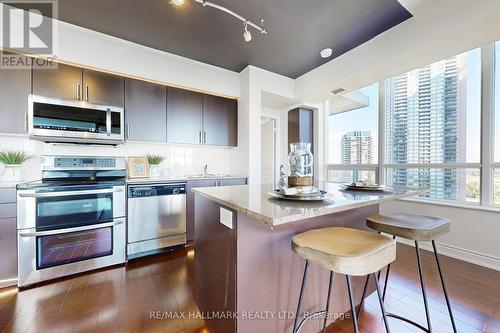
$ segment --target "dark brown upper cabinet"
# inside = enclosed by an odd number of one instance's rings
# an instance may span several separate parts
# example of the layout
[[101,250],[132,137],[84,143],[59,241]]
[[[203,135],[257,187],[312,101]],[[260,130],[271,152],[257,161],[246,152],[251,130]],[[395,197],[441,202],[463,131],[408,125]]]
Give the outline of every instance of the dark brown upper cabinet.
[[314,146],[313,137],[313,111],[308,109],[302,108],[297,108],[288,112],[288,143],[299,143],[297,142],[311,143],[311,152],[313,152],[313,144]]
[[147,141],[165,142],[167,130],[166,97],[167,89],[165,86],[138,80],[125,78],[125,106],[126,128],[126,136],[127,140]]
[[86,69],[83,69],[83,100],[95,104],[109,105],[123,107],[124,105],[124,78],[120,76],[110,74]]
[[28,96],[30,92],[30,80],[31,74],[29,69],[18,69],[14,70],[10,69],[0,69],[0,133],[27,133]]
[[37,95],[65,100],[79,100],[97,104],[109,105],[123,107],[124,99],[124,79],[123,77],[63,64],[58,64],[58,69],[33,69],[33,94]]
[[167,142],[172,143],[178,143],[199,144],[203,143],[203,95],[199,93],[171,87],[168,87],[167,104]]
[[33,94],[48,97],[66,100],[82,100],[82,68],[71,66],[63,64],[58,64],[58,69],[47,69],[33,68]]
[[204,95],[203,100],[203,129],[204,143],[211,145],[230,146],[237,146],[238,111],[237,100],[209,95]]

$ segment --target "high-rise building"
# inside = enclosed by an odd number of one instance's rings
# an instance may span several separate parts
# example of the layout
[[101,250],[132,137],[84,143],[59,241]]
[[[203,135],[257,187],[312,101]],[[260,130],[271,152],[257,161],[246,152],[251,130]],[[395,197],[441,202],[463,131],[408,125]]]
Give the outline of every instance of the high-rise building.
[[[419,164],[457,162],[465,162],[466,145],[465,141],[466,133],[465,121],[466,111],[466,88],[467,54],[462,54],[386,80],[385,85],[386,126],[387,132],[386,142],[388,162],[392,164],[401,164],[414,163]],[[397,186],[417,186],[432,189],[428,196],[439,199],[465,199],[465,170],[432,168],[397,168],[388,173],[390,183]]]
[[[343,164],[371,164],[373,161],[373,138],[370,131],[352,131],[342,135],[341,146],[341,158]],[[369,174],[368,179],[361,179],[361,173],[357,170],[353,170],[353,180],[364,180],[375,181],[374,177],[370,172]]]

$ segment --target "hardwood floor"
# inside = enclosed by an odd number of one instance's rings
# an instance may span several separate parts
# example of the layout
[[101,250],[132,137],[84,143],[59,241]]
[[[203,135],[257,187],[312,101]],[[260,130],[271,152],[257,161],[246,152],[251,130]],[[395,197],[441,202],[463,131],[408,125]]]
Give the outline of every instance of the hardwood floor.
[[[0,289],[0,332],[122,332],[207,333],[203,321],[197,318],[179,318],[161,319],[162,314],[154,314],[158,319],[151,319],[151,311],[183,311],[187,314],[197,312],[193,296],[194,289],[193,272],[193,252],[188,249],[181,249],[170,253],[162,254],[129,262],[126,267],[121,266],[64,279],[21,291],[16,288]],[[500,332],[500,272],[491,270],[442,256],[442,263],[445,274],[459,332]],[[397,262],[392,266],[386,302],[388,310],[425,322],[423,307],[414,252],[412,247],[399,245]],[[423,254],[434,332],[439,333],[452,332],[433,259],[430,253]],[[361,332],[372,333],[385,332],[381,318],[378,302],[374,294],[367,299],[360,321]],[[389,318],[392,333],[420,332],[413,327]],[[347,319],[330,326],[328,332],[352,332],[352,322]]]

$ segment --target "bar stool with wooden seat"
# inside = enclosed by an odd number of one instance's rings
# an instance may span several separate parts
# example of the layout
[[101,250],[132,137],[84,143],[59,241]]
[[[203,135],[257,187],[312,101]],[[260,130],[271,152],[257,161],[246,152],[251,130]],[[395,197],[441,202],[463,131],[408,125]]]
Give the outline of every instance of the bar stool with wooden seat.
[[[359,332],[357,315],[353,298],[351,276],[373,276],[375,283],[385,325],[386,331],[390,332],[380,289],[377,280],[376,273],[396,259],[396,243],[394,239],[375,233],[356,229],[341,227],[330,227],[326,228],[315,229],[296,235],[292,238],[292,250],[306,260],[304,271],[293,329],[293,333],[299,332],[307,320],[320,314],[325,315],[323,326],[323,332],[325,331],[329,308],[329,302],[332,288],[333,272],[346,275],[348,294],[352,313],[354,332]],[[308,273],[309,262],[330,270],[330,276],[327,297],[326,309],[308,315],[299,323],[300,312]]]
[[[414,241],[416,250],[417,262],[427,322],[427,328],[413,321],[396,314],[388,313],[388,316],[407,322],[427,332],[431,333],[432,329],[430,317],[422,263],[419,245],[419,241],[430,241],[432,245],[437,266],[445,298],[454,333],[458,332],[457,331],[448,294],[435,243],[435,239],[449,232],[450,228],[450,220],[441,217],[425,216],[413,214],[399,213],[397,214],[385,216],[379,215],[372,216],[367,218],[367,226],[381,233],[393,235],[393,239],[400,237]],[[390,269],[390,265],[388,265],[384,286],[382,299],[384,300],[386,292]],[[368,279],[365,285],[365,291],[368,281]]]

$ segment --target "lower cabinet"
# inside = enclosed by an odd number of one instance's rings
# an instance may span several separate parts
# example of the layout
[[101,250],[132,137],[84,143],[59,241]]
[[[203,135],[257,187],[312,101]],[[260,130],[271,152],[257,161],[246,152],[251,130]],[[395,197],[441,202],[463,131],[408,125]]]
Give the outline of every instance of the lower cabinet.
[[16,188],[0,188],[0,253],[2,253],[2,263],[0,266],[0,288],[16,284],[17,272],[17,242],[16,197]]
[[247,178],[233,178],[225,179],[206,179],[188,180],[186,187],[186,233],[187,241],[190,242],[194,241],[195,229],[195,221],[194,217],[195,211],[194,199],[195,195],[191,190],[194,188],[205,187],[226,186],[239,185],[247,185]]
[[235,178],[233,179],[223,179],[222,181],[222,185],[220,186],[225,186],[242,185],[246,185],[247,183],[247,179],[245,178]]
[[0,288],[10,285],[16,284],[15,278],[17,278],[17,250],[16,217],[12,218],[0,219],[0,251],[2,254],[2,265],[0,265]]

